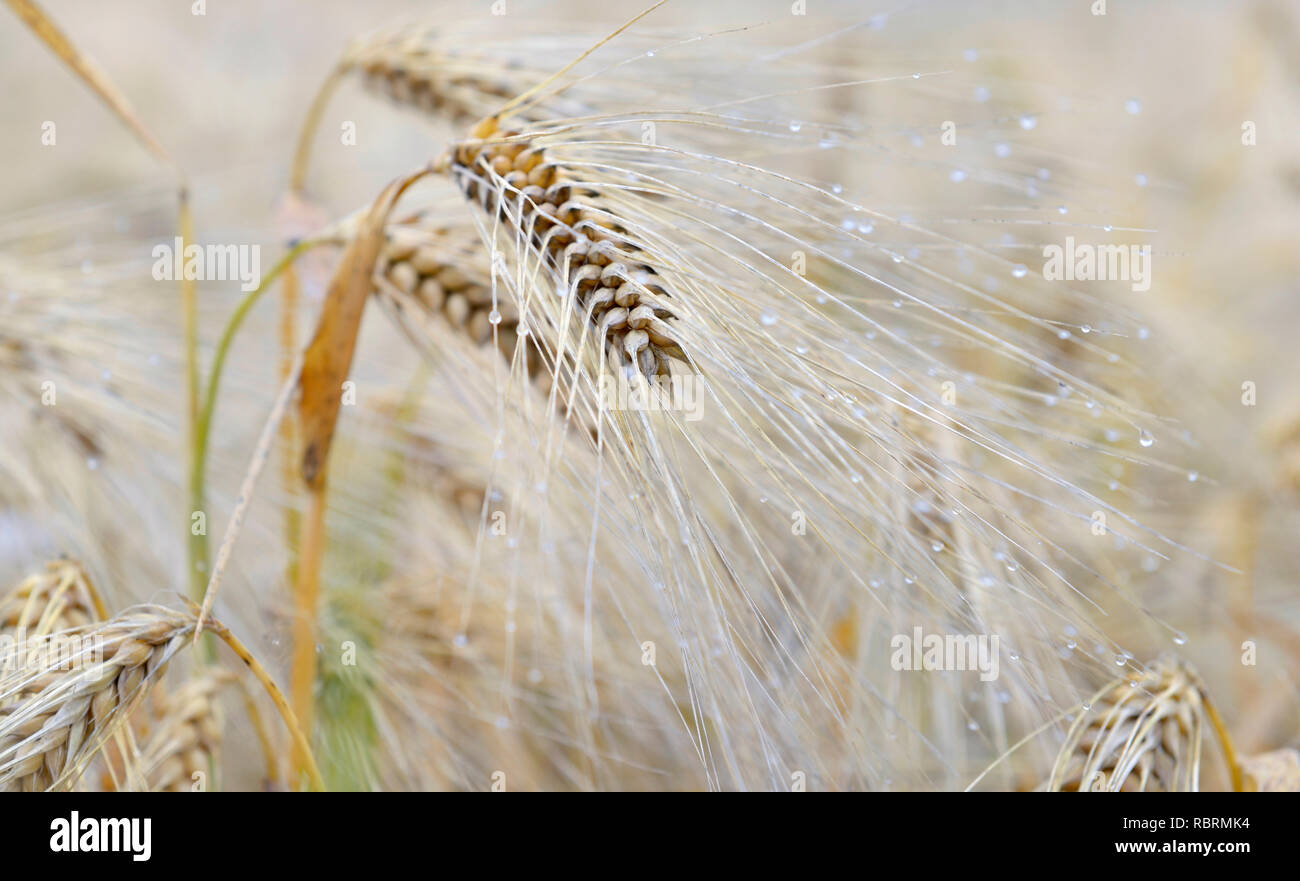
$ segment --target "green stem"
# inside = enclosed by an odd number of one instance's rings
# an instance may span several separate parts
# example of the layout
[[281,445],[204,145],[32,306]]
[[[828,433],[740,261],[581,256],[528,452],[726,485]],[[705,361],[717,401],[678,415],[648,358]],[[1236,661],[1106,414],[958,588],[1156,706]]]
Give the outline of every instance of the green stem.
[[[194,426],[193,437],[192,463],[189,488],[192,512],[205,511],[206,497],[206,465],[209,447],[209,438],[225,362],[236,334],[251,310],[275,280],[301,253],[323,242],[315,240],[305,240],[292,247],[266,274],[256,288],[245,296],[229,319],[218,344],[201,407]],[[192,591],[196,602],[202,602],[209,575],[209,544],[206,534],[194,535],[191,528],[190,553]],[[206,654],[211,657],[213,648],[209,642]]]

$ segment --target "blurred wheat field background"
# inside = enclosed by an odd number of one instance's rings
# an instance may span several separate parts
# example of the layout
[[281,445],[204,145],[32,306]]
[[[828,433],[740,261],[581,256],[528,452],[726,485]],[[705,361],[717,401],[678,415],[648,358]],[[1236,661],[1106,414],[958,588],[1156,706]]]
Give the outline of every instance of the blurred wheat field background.
[[[87,673],[0,656],[0,789],[773,789],[844,790],[1284,788],[1297,785],[1300,696],[1300,390],[1296,390],[1300,211],[1300,14],[1292,3],[1079,3],[666,3],[578,60],[645,7],[634,4],[336,2],[103,4],[49,0],[42,7],[129,101],[184,174],[197,243],[260,249],[261,299],[238,280],[200,278],[192,317],[179,281],[155,278],[155,248],[180,236],[176,179],[14,14],[0,28],[0,190],[0,636],[97,636],[109,655]],[[1149,247],[1149,279],[1055,280],[1045,247]],[[992,638],[992,666],[908,670],[917,634]],[[201,602],[233,514],[242,519],[213,609],[216,631],[266,670],[261,685],[215,638],[191,648]],[[603,382],[673,379],[698,404],[651,411],[608,405]],[[201,392],[218,375],[197,512],[187,334],[193,317]],[[354,275],[363,281],[355,356],[337,327]],[[434,164],[385,215],[372,208],[388,183]],[[241,493],[260,437],[275,442],[254,493]],[[312,342],[341,334],[322,366]],[[339,414],[320,430],[312,401]],[[266,427],[287,388],[284,420]]]

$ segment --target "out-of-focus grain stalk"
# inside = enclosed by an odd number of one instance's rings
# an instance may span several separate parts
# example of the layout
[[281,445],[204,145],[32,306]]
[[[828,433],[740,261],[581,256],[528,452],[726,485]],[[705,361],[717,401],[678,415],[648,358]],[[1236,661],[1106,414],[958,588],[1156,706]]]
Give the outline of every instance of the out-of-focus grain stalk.
[[[384,242],[387,220],[401,195],[413,184],[432,172],[432,167],[426,167],[391,182],[372,204],[355,238],[350,242],[330,283],[312,340],[304,354],[300,385],[299,415],[302,435],[301,476],[308,498],[306,514],[301,523],[297,578],[295,578],[292,663],[290,679],[292,702],[306,730],[311,732],[317,672],[316,652],[321,572],[326,540],[325,525],[329,457],[342,401],[342,386],[351,371],[361,320],[373,286],[372,276]],[[301,777],[303,756],[296,750],[293,765],[295,778]]]

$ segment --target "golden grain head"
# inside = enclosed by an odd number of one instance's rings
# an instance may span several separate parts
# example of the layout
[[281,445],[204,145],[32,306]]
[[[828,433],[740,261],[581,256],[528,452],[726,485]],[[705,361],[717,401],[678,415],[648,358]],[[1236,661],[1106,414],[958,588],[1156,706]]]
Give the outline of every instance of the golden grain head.
[[141,606],[125,611],[102,625],[65,633],[69,651],[26,656],[0,679],[0,790],[34,791],[71,787],[160,677],[167,664],[186,643],[193,630],[194,619],[159,606]]
[[541,256],[555,277],[556,291],[574,294],[582,323],[593,331],[612,370],[619,373],[629,364],[646,377],[667,373],[669,360],[683,356],[671,324],[674,318],[670,294],[656,268],[663,263],[632,237],[616,213],[603,206],[598,193],[584,186],[577,170],[547,160],[545,148],[531,144],[519,130],[500,129],[495,118],[489,118],[472,129],[472,139],[453,147],[444,163],[466,197],[503,222],[526,248]]
[[216,763],[222,738],[223,721],[219,699],[220,691],[236,680],[229,671],[216,670],[197,675],[158,699],[153,707],[153,725],[138,760],[140,771],[150,790],[177,792],[190,790],[211,772]]
[[0,599],[0,633],[21,631],[30,637],[87,625],[106,617],[104,602],[85,571],[78,563],[67,559],[50,562],[44,572],[31,575],[7,595]]
[[509,69],[495,60],[464,48],[442,45],[425,30],[405,30],[358,40],[348,50],[340,63],[340,71],[360,73],[367,87],[400,104],[440,115],[455,123],[468,124],[483,115],[487,107],[513,97],[519,86],[517,74],[511,78]]
[[[379,295],[389,297],[405,311],[412,309],[427,316],[437,316],[478,345],[487,345],[495,337],[499,348],[507,356],[513,353],[517,340],[518,312],[512,301],[494,297],[486,254],[473,227],[417,218],[390,225],[376,273],[376,287]],[[535,356],[530,365],[535,372],[537,363]]]
[[1060,750],[1047,789],[1051,791],[1198,791],[1200,784],[1202,742],[1207,720],[1207,697],[1198,675],[1184,662],[1161,659],[1147,669],[1113,681],[1084,704]]

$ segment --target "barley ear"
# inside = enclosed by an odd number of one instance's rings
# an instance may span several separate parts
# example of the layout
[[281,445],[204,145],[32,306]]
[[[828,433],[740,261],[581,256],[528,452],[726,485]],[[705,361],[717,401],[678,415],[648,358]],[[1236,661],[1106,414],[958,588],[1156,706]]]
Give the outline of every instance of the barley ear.
[[1241,791],[1240,765],[1218,713],[1209,700],[1199,676],[1185,662],[1162,659],[1151,664],[1147,670],[1111,681],[1084,703],[1059,751],[1046,790],[1051,791],[1199,791],[1203,739],[1207,720],[1215,730],[1232,773],[1234,789]]

